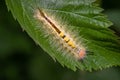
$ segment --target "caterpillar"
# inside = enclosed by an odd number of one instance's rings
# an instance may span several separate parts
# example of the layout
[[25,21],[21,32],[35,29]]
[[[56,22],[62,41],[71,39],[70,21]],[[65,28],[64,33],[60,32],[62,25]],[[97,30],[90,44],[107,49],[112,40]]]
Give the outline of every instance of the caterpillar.
[[[70,49],[71,52],[70,53],[74,55],[74,57],[78,59],[79,60],[83,59],[84,58],[86,54],[86,50],[85,47],[84,47],[81,45],[77,45],[76,41],[70,36],[67,36],[70,34],[66,34],[64,29],[63,31],[60,27],[61,26],[56,25],[52,19],[41,9],[37,9],[34,16],[36,17],[34,18],[38,18],[36,19],[43,23],[48,25],[45,26],[46,30],[48,28],[54,32],[55,34],[53,35],[55,35],[61,39],[62,39],[62,43],[68,45],[64,47],[70,47],[71,48],[67,48],[65,49]],[[63,47],[65,46],[61,46]]]

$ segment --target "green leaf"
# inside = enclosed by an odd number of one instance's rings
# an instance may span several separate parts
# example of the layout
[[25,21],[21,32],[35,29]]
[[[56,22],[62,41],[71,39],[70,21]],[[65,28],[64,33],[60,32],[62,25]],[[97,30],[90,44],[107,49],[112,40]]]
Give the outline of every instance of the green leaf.
[[[107,20],[105,15],[101,13],[104,10],[97,6],[98,5],[94,2],[97,0],[6,0],[6,3],[8,8],[12,13],[15,19],[17,19],[21,26],[30,36],[34,41],[38,44],[55,60],[55,59],[59,62],[64,66],[64,65],[71,69],[75,71],[78,68],[82,70],[87,70],[92,71],[92,69],[96,70],[108,67],[120,65],[120,43],[117,36],[115,36],[114,32],[107,28],[113,24],[108,20]],[[52,28],[48,29],[49,25],[44,21],[40,20],[36,12],[37,10],[40,16],[40,11],[42,11],[47,15],[49,15],[48,18],[52,17],[50,19],[55,21],[52,23],[56,23],[58,27],[64,28],[66,34],[67,32],[71,38],[72,37],[74,42],[80,44],[86,49],[86,53],[85,57],[81,60],[76,59],[76,57],[74,57],[72,53],[73,49],[69,49],[70,46],[69,46],[67,42],[63,41],[63,40],[59,35],[55,34],[55,30],[54,32]],[[68,48],[70,52],[67,52]],[[77,53],[74,55],[78,55]],[[43,27],[48,26],[45,28]],[[74,40],[77,39],[76,41]]]

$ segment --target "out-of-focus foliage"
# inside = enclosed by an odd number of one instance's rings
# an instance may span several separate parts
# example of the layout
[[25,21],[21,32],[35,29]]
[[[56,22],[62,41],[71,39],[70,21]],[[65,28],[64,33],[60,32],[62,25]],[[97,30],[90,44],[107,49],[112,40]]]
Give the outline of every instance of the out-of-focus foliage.
[[[0,80],[114,80],[120,80],[120,75],[119,77],[120,72],[120,68],[118,67],[116,67],[108,69],[104,69],[101,71],[90,72],[86,72],[78,71],[74,72],[66,68],[64,68],[58,63],[54,63],[54,61],[41,49],[36,45],[20,27],[18,23],[13,18],[10,12],[8,12],[5,4],[4,0],[1,0],[0,3]],[[105,12],[112,21],[115,22],[114,29],[116,29],[120,27],[119,21],[117,19],[119,19],[120,14],[118,13],[118,9],[120,9],[119,4],[120,4],[120,0],[103,0],[105,1],[103,7],[104,7],[106,11]],[[115,13],[115,15],[109,14],[111,13]],[[120,32],[120,31],[116,31],[119,36],[118,32]],[[118,8],[117,10],[116,12],[116,8]],[[112,18],[117,18],[115,19]]]
[[116,31],[116,33],[119,37],[120,35],[120,9],[109,9],[111,10],[107,10],[106,13],[109,17],[109,18],[114,24],[111,28]]

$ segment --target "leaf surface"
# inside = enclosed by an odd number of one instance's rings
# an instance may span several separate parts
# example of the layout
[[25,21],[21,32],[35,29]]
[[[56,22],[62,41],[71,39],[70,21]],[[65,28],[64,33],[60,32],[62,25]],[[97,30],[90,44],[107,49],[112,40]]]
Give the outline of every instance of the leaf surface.
[[[78,68],[82,70],[87,70],[92,71],[92,69],[96,70],[108,67],[120,65],[120,41],[118,41],[118,37],[114,34],[114,32],[107,28],[113,24],[108,20],[107,19],[105,15],[101,13],[104,10],[97,6],[98,5],[94,2],[97,0],[16,0],[6,0],[6,3],[9,10],[11,10],[12,13],[15,19],[17,19],[21,26],[37,44],[39,44],[55,61],[55,59],[59,62],[64,66],[64,65],[71,69],[75,71]],[[79,60],[74,59],[73,56],[72,56],[68,54],[64,54],[65,49],[62,51],[58,51],[59,47],[61,48],[63,46],[56,45],[60,43],[57,39],[54,39],[53,35],[52,35],[48,33],[46,35],[47,30],[41,30],[41,27],[45,27],[39,21],[35,19],[35,12],[37,9],[41,9],[47,12],[46,14],[51,14],[56,20],[57,23],[58,21],[60,25],[65,25],[67,30],[72,33],[72,32],[76,32],[79,34],[74,33],[75,37],[82,38],[82,43],[87,47],[87,51],[86,55],[84,59],[79,61]]]

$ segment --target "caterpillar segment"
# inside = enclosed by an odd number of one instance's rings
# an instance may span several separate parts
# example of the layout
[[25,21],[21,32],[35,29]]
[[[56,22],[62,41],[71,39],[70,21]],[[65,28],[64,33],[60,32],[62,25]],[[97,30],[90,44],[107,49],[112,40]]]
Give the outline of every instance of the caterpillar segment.
[[65,35],[64,34],[62,31],[60,34],[59,34],[62,39],[70,46],[73,48],[75,48],[75,44]]

